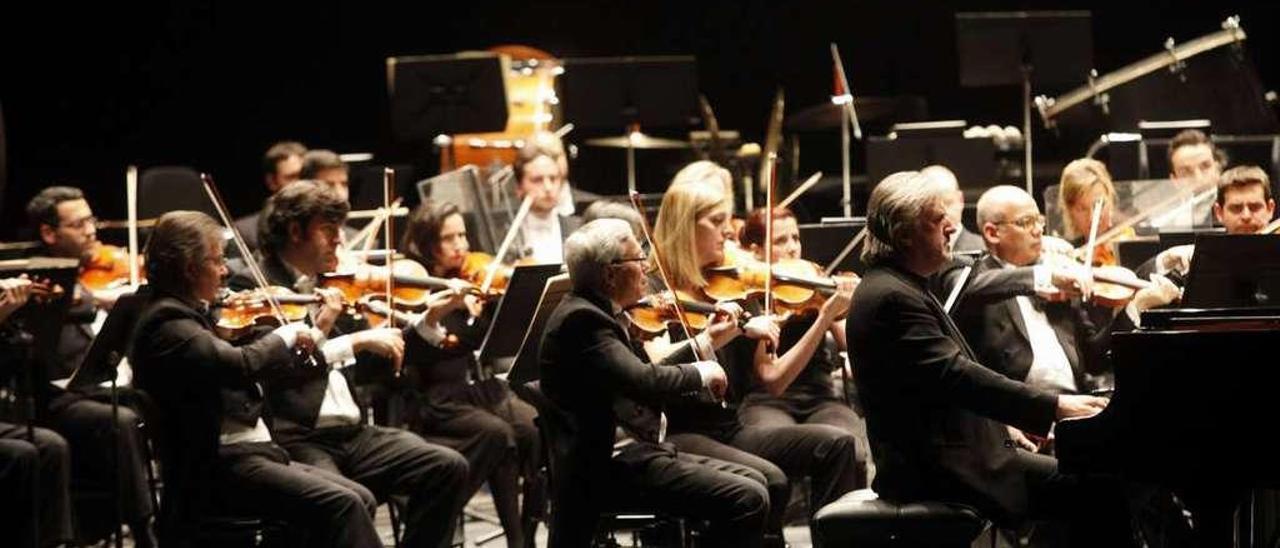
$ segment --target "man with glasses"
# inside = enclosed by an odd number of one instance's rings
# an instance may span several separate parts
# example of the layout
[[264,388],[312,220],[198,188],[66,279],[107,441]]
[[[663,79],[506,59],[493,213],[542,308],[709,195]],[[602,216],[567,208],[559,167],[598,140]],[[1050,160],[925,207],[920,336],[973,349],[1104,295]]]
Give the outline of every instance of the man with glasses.
[[[1112,313],[1093,309],[1077,300],[1046,300],[1034,294],[1052,295],[1051,270],[1043,262],[1042,243],[1045,221],[1032,196],[1014,186],[997,186],[984,193],[977,203],[977,222],[989,253],[974,266],[977,273],[1030,266],[1032,282],[1018,294],[977,305],[963,305],[953,312],[967,340],[971,343],[980,363],[1013,379],[1053,393],[1064,394],[1087,393],[1098,384],[1096,376],[1106,372]],[[1134,299],[1139,310],[1167,303],[1168,281],[1160,277],[1156,288]],[[1020,432],[1013,431],[1013,440],[1031,450],[1036,448]],[[1066,268],[1080,277],[1083,269]]]
[[[122,516],[132,531],[138,546],[154,546],[150,521],[153,511],[147,479],[142,441],[138,436],[138,415],[126,405],[120,406],[116,424],[121,461],[119,467],[110,466],[117,442],[112,435],[112,410],[109,393],[105,389],[65,390],[66,383],[86,355],[109,310],[121,294],[131,291],[128,287],[94,290],[78,285],[61,331],[55,361],[50,364],[45,376],[52,384],[48,406],[49,425],[68,440],[72,454],[72,490],[88,486],[95,490],[107,490],[119,471]],[[41,191],[28,202],[26,210],[32,226],[43,247],[41,254],[54,257],[77,258],[84,264],[102,246],[97,237],[97,220],[81,189],[65,186],[52,186]],[[126,372],[118,379],[120,386],[128,386],[130,375]],[[103,515],[110,515],[112,505],[102,505]],[[81,517],[81,524],[102,522]]]

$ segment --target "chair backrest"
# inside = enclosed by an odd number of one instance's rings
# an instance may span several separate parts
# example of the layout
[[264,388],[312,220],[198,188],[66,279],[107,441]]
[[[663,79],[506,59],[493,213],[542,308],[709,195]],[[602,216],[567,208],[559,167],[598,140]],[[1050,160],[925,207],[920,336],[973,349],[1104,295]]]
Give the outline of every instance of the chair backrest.
[[141,174],[138,186],[138,215],[140,219],[156,218],[167,212],[177,210],[193,210],[203,212],[218,219],[216,210],[206,193],[199,173],[190,167],[180,166],[159,166],[145,169]]
[[535,380],[513,386],[513,390],[523,399],[535,407],[539,415],[535,420],[542,438],[545,455],[543,455],[548,468],[548,485],[554,493],[558,463],[562,463],[570,448],[570,434],[576,430],[572,417],[545,395],[540,386],[540,381]]

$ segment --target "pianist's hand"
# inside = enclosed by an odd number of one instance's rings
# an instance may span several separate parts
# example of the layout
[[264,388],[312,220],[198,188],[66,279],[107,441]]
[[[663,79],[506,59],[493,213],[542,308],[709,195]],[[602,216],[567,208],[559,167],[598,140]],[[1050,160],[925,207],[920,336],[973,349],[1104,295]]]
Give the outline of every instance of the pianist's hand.
[[1058,396],[1056,419],[1061,420],[1079,418],[1086,418],[1095,415],[1103,410],[1108,403],[1107,399],[1094,396],[1082,395],[1072,395],[1065,394]]

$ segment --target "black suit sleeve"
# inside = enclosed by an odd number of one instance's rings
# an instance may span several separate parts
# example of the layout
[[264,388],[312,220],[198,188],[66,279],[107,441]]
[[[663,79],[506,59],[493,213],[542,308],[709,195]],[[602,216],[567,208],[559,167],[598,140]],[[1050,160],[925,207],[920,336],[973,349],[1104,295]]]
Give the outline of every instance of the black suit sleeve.
[[580,357],[583,363],[596,365],[601,381],[607,384],[605,388],[627,397],[643,401],[667,399],[700,390],[702,386],[701,376],[693,364],[661,365],[646,363],[638,357],[618,335],[614,325],[583,321],[578,323],[583,329],[574,329],[567,325],[565,333],[578,333],[584,341]]
[[1036,390],[1022,383],[1014,381],[968,358],[960,345],[945,333],[937,315],[921,299],[898,295],[898,306],[888,307],[896,313],[878,321],[884,322],[885,332],[895,334],[891,339],[900,341],[898,348],[903,352],[898,361],[909,386],[934,398],[1033,433],[1047,434],[1056,414],[1056,396]]
[[219,374],[225,373],[242,374],[254,377],[276,366],[288,366],[292,358],[289,350],[279,336],[268,335],[241,346],[235,346],[218,338],[193,319],[173,319],[159,326],[151,337],[152,357],[162,362],[209,369],[208,373]]

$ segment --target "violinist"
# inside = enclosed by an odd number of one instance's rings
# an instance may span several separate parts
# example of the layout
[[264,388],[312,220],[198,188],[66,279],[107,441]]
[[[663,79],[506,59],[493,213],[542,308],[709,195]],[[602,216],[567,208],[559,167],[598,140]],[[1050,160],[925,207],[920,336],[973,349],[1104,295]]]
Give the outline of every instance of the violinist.
[[227,271],[223,253],[222,225],[201,212],[177,211],[164,214],[155,225],[146,250],[152,296],[140,315],[129,358],[137,368],[138,385],[150,395],[163,419],[158,428],[166,494],[162,529],[166,544],[185,545],[191,541],[200,517],[210,513],[258,516],[286,521],[292,529],[309,532],[308,546],[381,547],[371,519],[376,503],[364,487],[334,471],[289,458],[263,420],[264,400],[258,384],[266,375],[303,368],[290,350],[323,339],[321,332],[300,322],[269,330],[264,329],[236,346],[214,335],[208,305],[214,301]]
[[[308,151],[303,144],[293,141],[280,141],[269,147],[262,159],[263,182],[269,195],[276,193],[285,186],[300,179],[303,165],[303,156]],[[235,226],[251,249],[258,249],[258,224],[261,212],[259,211],[235,220]]]
[[[475,355],[489,327],[494,306],[482,306],[477,317],[468,312],[475,307],[455,308],[442,318],[442,326],[460,342],[450,354],[434,362],[412,361],[406,373],[415,386],[419,407],[410,419],[411,428],[428,440],[458,450],[466,456],[471,468],[471,480],[466,493],[474,493],[487,480],[493,493],[495,507],[510,548],[521,548],[535,533],[531,520],[522,523],[519,499],[521,478],[524,485],[524,517],[534,517],[543,506],[543,491],[538,474],[541,449],[539,433],[533,421],[536,413],[532,406],[516,397],[504,380],[495,378],[474,378],[469,372],[478,370]],[[466,227],[460,210],[450,202],[428,200],[417,207],[409,219],[401,247],[408,257],[421,263],[432,276],[450,278],[459,276],[470,249]]]
[[581,224],[580,219],[570,214],[562,214],[561,203],[567,176],[567,163],[563,146],[558,138],[546,133],[544,137],[529,139],[517,155],[513,168],[517,180],[516,193],[521,200],[530,195],[533,199],[531,209],[521,228],[523,248],[517,255],[521,258],[528,257],[541,264],[563,263],[562,245],[565,238]]
[[[708,546],[753,547],[761,545],[761,532],[770,501],[759,472],[748,467],[672,448],[664,438],[661,409],[666,405],[704,391],[723,391],[726,381],[724,370],[714,360],[698,360],[687,342],[660,362],[652,363],[631,347],[620,313],[646,295],[645,255],[626,223],[615,219],[598,219],[574,232],[566,243],[566,263],[573,288],[548,319],[539,350],[542,390],[576,426],[566,431],[554,472],[557,476],[549,546],[589,546],[601,511],[613,508],[650,507],[708,522],[710,527],[703,539]],[[618,426],[631,433],[632,443],[616,445]]]
[[[1258,234],[1270,223],[1275,213],[1275,203],[1272,197],[1270,181],[1266,171],[1256,166],[1241,165],[1224,171],[1219,179],[1213,213],[1218,223],[1224,226],[1228,234]],[[1138,271],[1152,271],[1163,274],[1185,275],[1188,271],[1194,250],[1194,245],[1180,245],[1164,250]]]
[[[1099,376],[1109,371],[1109,363],[1106,356],[1110,346],[1111,314],[1103,315],[1105,323],[1096,322],[1085,304],[1076,299],[1046,302],[1028,288],[1022,294],[976,306],[962,306],[952,313],[980,363],[1010,378],[1052,393],[1087,393],[1099,386]],[[1018,187],[1003,185],[987,190],[978,201],[977,217],[989,254],[978,261],[975,272],[1023,267],[1034,265],[1035,284],[1042,287],[1049,285],[1050,269],[1039,264],[1042,257],[1041,241],[1045,221],[1032,196]],[[1134,298],[1138,311],[1167,303],[1178,292],[1167,279],[1159,277],[1156,289],[1143,289]],[[1021,446],[1033,451],[1037,446],[1019,431],[1010,427],[1011,438]]]
[[[329,338],[322,346],[324,361],[330,366],[264,376],[266,397],[272,408],[272,435],[293,459],[341,474],[364,486],[379,501],[392,494],[407,495],[405,544],[411,546],[439,546],[452,536],[454,513],[467,501],[461,490],[467,479],[467,466],[463,457],[453,450],[426,441],[404,430],[367,425],[355,382],[363,377],[384,379],[388,370],[398,370],[405,357],[405,337],[421,337],[438,345],[443,337],[428,319],[435,317],[429,312],[403,328],[367,329],[367,324],[348,315],[335,320],[342,308],[340,293],[331,289],[321,291],[325,301],[316,315],[316,323]],[[330,184],[303,179],[288,186],[269,198],[263,211],[260,262],[267,283],[310,293],[320,275],[337,267],[338,234],[349,207]],[[229,283],[231,289],[248,289],[256,286],[243,270],[235,274]]]
[[[794,379],[808,364],[813,349],[797,345],[775,357],[766,351],[765,339],[777,350],[779,329],[771,314],[757,314],[740,330],[733,321],[727,331],[708,335],[731,382],[725,406],[700,401],[672,403],[668,408],[670,441],[683,450],[749,466],[765,474],[774,507],[765,531],[773,535],[780,534],[781,513],[789,499],[788,475],[811,477],[813,486],[811,506],[814,511],[859,486],[855,435],[826,424],[781,425],[772,427],[744,427],[737,415],[737,406],[754,378],[782,387],[790,382],[775,383],[777,379]],[[723,180],[730,174],[709,161],[692,163],[678,172],[663,199],[653,234],[653,244],[663,259],[672,290],[697,295],[709,284],[703,269],[724,264],[727,256],[725,244],[732,232],[730,220],[733,201]],[[650,356],[664,356],[665,352],[651,344]]]
[[[1226,157],[1223,151],[1217,148],[1203,131],[1193,129],[1188,129],[1180,132],[1171,139],[1168,148],[1168,156],[1170,171],[1169,177],[1175,184],[1187,187],[1212,189],[1217,184],[1226,163]],[[1206,193],[1199,201],[1183,203],[1176,211],[1175,215],[1168,217],[1168,225],[1191,226],[1210,226],[1210,197],[1213,193]],[[1165,226],[1154,221],[1155,226]]]
[[[89,389],[70,391],[62,388],[82,362],[115,299],[130,288],[91,290],[79,284],[59,336],[57,355],[46,374],[51,383],[48,407],[50,425],[67,439],[73,452],[73,485],[110,485],[118,470],[101,464],[109,461],[118,443],[112,436],[112,408],[107,390]],[[29,219],[43,246],[43,254],[54,257],[79,258],[83,266],[103,244],[97,239],[97,219],[80,188],[64,186],[52,186],[44,189],[29,201],[26,208]],[[123,518],[142,546],[155,545],[151,518],[154,513],[147,480],[145,452],[137,425],[139,420],[137,413],[127,405],[120,405],[116,419],[121,460],[118,467]],[[132,371],[126,362],[119,367],[118,385],[128,388]],[[126,388],[122,401],[129,404],[131,396]]]
[[[9,531],[9,538],[22,548],[34,548],[73,542],[73,535],[70,491],[71,456],[66,440],[55,431],[38,427],[32,428],[30,440],[26,426],[0,420],[0,488],[5,494],[5,502],[0,504],[0,530]],[[0,279],[0,328],[7,328],[9,318],[27,303],[31,295],[32,282],[24,277]],[[21,350],[7,346],[8,336],[0,338],[0,351],[10,357]]]
[[[838,371],[849,385],[853,380],[843,376],[844,360],[840,353],[845,350],[843,317],[847,310],[856,282],[851,279],[837,279],[837,289],[822,305],[816,314],[807,314],[787,322],[781,328],[778,351],[784,353],[795,345],[805,349],[798,356],[808,355],[807,364],[795,374],[794,378],[774,377],[766,381],[768,370],[757,371],[738,413],[745,428],[767,428],[781,425],[808,424],[823,424],[832,426],[854,435],[858,441],[858,465],[863,477],[860,483],[868,484],[871,474],[866,469],[869,460],[865,424],[858,414],[843,398],[839,398],[831,376]],[[801,259],[802,249],[796,217],[788,208],[778,207],[773,210],[773,261]],[[765,221],[768,210],[761,207],[747,216],[740,242],[760,260],[764,260]]]
[[[1097,234],[1103,234],[1112,228],[1114,211],[1117,195],[1111,176],[1105,165],[1096,160],[1085,158],[1072,161],[1063,169],[1059,183],[1058,204],[1063,216],[1063,232],[1060,236],[1075,246],[1085,245],[1090,230],[1092,211],[1095,202],[1102,198],[1103,206],[1097,229]],[[1105,244],[1105,253],[1114,256],[1114,244]]]

